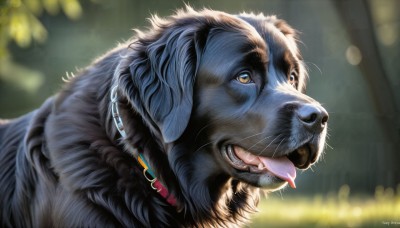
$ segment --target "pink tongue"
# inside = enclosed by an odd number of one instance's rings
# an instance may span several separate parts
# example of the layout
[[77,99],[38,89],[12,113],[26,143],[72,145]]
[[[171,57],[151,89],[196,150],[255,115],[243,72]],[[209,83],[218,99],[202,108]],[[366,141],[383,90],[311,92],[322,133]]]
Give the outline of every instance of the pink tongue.
[[244,150],[243,148],[235,146],[234,150],[236,155],[243,161],[247,164],[257,166],[261,161],[266,169],[276,176],[283,180],[287,181],[292,188],[296,188],[294,180],[296,177],[296,169],[294,165],[286,156],[277,158],[272,158],[257,156],[250,153]]
[[269,171],[278,177],[288,182],[289,184],[292,188],[296,188],[294,180],[296,177],[296,170],[294,165],[293,164],[286,156],[277,158],[271,158],[258,156],[259,159]]

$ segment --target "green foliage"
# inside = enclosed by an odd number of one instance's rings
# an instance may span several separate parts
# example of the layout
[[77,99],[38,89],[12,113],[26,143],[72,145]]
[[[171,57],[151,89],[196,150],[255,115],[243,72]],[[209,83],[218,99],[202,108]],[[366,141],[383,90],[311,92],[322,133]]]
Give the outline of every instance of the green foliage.
[[18,46],[23,47],[29,46],[33,40],[41,43],[45,41],[47,37],[47,32],[42,23],[38,20],[38,16],[40,16],[44,10],[52,15],[56,15],[61,7],[68,18],[75,20],[81,16],[82,12],[81,6],[78,0],[42,0],[44,1],[36,0],[8,0],[1,6],[0,27],[1,36],[2,40],[1,45],[0,57],[4,57],[6,53],[6,45],[10,40],[14,40]]
[[252,227],[385,227],[389,225],[400,225],[400,184],[397,190],[377,186],[374,197],[368,196],[350,196],[350,189],[348,185],[343,185],[337,193],[330,193],[325,196],[319,195],[312,197],[299,196],[297,197],[281,198],[271,197],[261,202],[259,209],[260,212],[254,217]]
[[82,13],[82,9],[79,0],[6,0],[0,4],[0,79],[7,81],[18,86],[26,91],[31,92],[37,90],[43,81],[43,77],[40,72],[32,71],[13,62],[8,48],[9,42],[14,41],[20,48],[25,48],[31,45],[32,42],[42,43],[46,41],[48,34],[47,30],[38,18],[44,11],[51,15],[55,15],[59,13],[60,9],[64,12],[66,16],[72,20],[78,19]]

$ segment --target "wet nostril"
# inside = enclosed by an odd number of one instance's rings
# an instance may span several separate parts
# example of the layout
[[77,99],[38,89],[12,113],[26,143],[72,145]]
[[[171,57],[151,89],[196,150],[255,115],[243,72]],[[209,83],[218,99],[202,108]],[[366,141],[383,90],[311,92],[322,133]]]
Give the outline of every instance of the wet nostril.
[[324,108],[321,107],[321,118],[322,116],[321,121],[321,125],[323,129],[326,125],[328,121],[329,117],[328,113],[327,112]]
[[310,106],[303,106],[298,110],[297,114],[300,120],[305,123],[312,123],[316,121],[318,117],[317,110]]
[[307,123],[311,123],[315,122],[318,116],[316,113],[312,113],[312,114],[308,116],[300,117],[302,121],[306,122]]
[[328,120],[328,114],[325,109],[318,105],[310,104],[306,104],[302,106],[297,110],[297,115],[301,123],[308,129],[312,131],[322,131],[325,127],[326,124]]
[[328,121],[329,118],[327,114],[325,115],[324,115],[321,121],[322,125],[325,125]]

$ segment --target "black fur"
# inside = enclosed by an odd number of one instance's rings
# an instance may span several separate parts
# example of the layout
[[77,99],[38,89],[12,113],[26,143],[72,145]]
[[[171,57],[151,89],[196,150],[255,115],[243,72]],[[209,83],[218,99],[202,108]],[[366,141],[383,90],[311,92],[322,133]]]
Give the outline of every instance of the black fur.
[[[292,131],[292,111],[273,112],[272,106],[280,107],[288,102],[313,103],[312,99],[298,92],[304,89],[305,72],[301,58],[296,46],[295,31],[278,18],[260,15],[246,14],[235,16],[211,10],[195,11],[189,8],[166,19],[153,18],[151,28],[106,54],[69,81],[60,93],[49,99],[37,110],[17,119],[0,123],[0,227],[193,227],[216,226],[240,226],[249,220],[249,213],[255,212],[259,197],[255,176],[238,172],[224,162],[219,152],[223,146],[233,141],[242,142],[244,147],[271,153],[270,149],[281,149],[284,154],[293,142],[285,141],[284,136]],[[132,151],[139,151],[143,153],[160,180],[177,199],[177,207],[171,206],[158,193],[151,189],[149,182],[143,177],[142,170],[132,155]],[[115,127],[111,116],[110,89],[118,83],[119,108],[127,135],[123,140]],[[244,68],[254,73],[254,85],[242,85],[235,81],[236,75]],[[296,69],[297,79],[295,89],[287,81],[288,68]],[[264,132],[276,136],[276,143],[260,135]],[[313,138],[324,137],[314,134]]]

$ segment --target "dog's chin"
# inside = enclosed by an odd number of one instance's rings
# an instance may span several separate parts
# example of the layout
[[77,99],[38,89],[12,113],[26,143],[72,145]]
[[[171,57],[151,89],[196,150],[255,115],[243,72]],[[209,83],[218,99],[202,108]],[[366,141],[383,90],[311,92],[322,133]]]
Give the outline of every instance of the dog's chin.
[[308,156],[315,149],[308,144],[306,144],[296,149],[292,152],[283,156],[274,158],[258,156],[248,151],[237,145],[228,144],[221,147],[220,150],[222,156],[225,164],[232,177],[257,187],[260,187],[268,191],[276,191],[288,185],[295,189],[296,168],[303,169],[307,168],[316,161],[316,158]]

